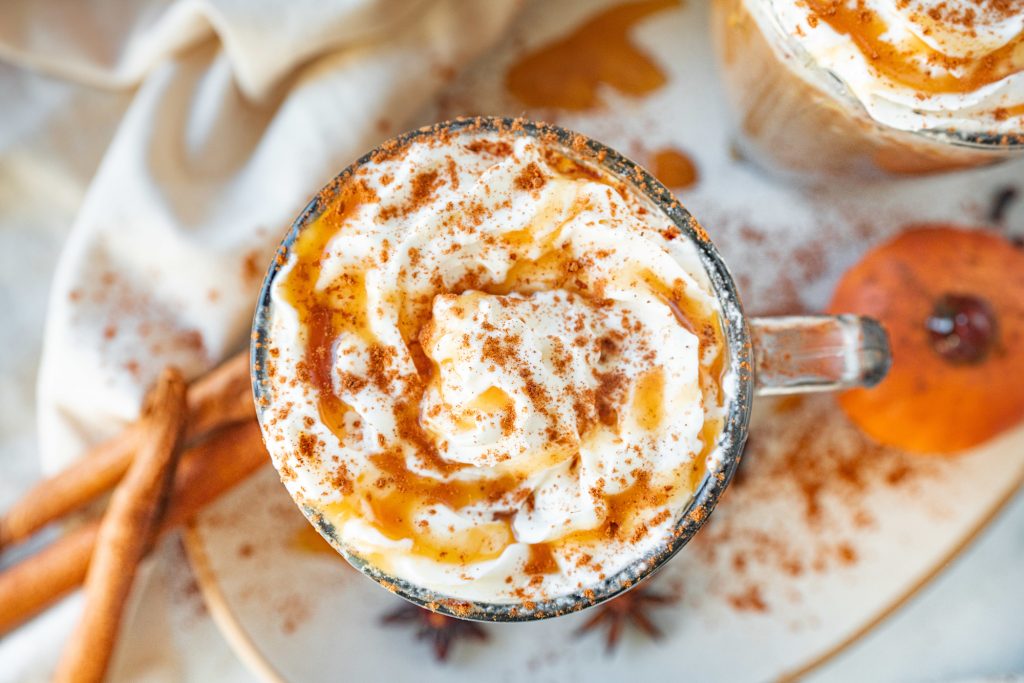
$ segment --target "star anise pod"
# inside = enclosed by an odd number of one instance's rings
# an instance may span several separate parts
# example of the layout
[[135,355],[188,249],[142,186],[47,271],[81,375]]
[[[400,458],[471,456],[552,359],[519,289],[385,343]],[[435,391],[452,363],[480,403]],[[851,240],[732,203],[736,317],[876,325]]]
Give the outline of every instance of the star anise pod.
[[666,606],[677,601],[678,596],[654,593],[644,586],[640,586],[596,608],[596,613],[577,630],[578,636],[602,626],[606,628],[606,652],[611,653],[619,642],[625,625],[631,623],[642,632],[654,640],[662,637],[662,632],[649,617],[649,612],[656,608]]
[[382,617],[381,623],[388,625],[411,623],[417,625],[416,638],[420,640],[426,640],[432,643],[435,658],[439,661],[445,661],[449,654],[452,643],[458,639],[475,640],[487,640],[488,634],[478,623],[454,618],[407,603]]

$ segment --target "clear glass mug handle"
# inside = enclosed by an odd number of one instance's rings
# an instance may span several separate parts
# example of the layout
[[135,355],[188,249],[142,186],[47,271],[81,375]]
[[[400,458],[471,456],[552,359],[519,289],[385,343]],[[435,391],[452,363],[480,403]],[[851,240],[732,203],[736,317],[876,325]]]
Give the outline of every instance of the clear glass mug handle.
[[777,395],[873,386],[884,378],[891,364],[891,353],[888,336],[879,323],[873,319],[854,315],[821,316],[789,316],[753,318],[749,319],[755,364],[755,391],[757,395]]

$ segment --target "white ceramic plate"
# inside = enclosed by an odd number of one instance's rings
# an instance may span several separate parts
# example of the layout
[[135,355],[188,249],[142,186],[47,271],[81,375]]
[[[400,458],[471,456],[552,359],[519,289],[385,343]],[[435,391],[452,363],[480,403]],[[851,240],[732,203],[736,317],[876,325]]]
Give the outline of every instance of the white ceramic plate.
[[986,524],[1024,479],[1024,430],[975,453],[952,460],[925,460],[869,447],[825,396],[796,402],[784,400],[760,405],[755,415],[754,438],[741,476],[699,536],[650,583],[658,592],[682,595],[677,603],[651,614],[666,636],[654,644],[629,631],[611,657],[605,657],[602,633],[580,638],[575,632],[590,612],[533,624],[483,625],[491,639],[486,643],[456,643],[447,666],[433,664],[427,644],[414,641],[413,630],[382,626],[380,618],[403,603],[355,571],[318,538],[293,505],[269,466],[203,515],[187,532],[187,547],[212,613],[243,659],[270,680],[306,681],[365,680],[382,675],[394,680],[510,680],[527,671],[543,680],[621,680],[626,674],[644,677],[679,668],[695,681],[764,680],[785,677],[815,666],[864,633],[924,584]]

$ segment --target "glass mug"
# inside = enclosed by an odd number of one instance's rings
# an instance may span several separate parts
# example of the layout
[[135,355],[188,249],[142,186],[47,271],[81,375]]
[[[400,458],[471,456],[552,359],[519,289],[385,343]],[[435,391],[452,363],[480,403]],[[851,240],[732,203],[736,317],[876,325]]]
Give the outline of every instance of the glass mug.
[[[733,476],[742,455],[754,396],[831,390],[874,385],[884,377],[890,364],[888,337],[874,320],[850,315],[749,318],[744,315],[734,281],[720,255],[701,228],[669,190],[638,165],[600,143],[553,125],[501,118],[475,118],[450,121],[406,133],[381,148],[439,134],[452,136],[465,129],[511,132],[518,136],[530,136],[578,161],[605,169],[618,179],[626,180],[664,212],[696,247],[722,311],[728,371],[736,375],[738,387],[728,404],[724,426],[708,459],[705,473],[689,504],[677,520],[669,543],[648,556],[638,558],[616,574],[577,593],[535,603],[470,602],[443,595],[388,575],[346,549],[332,524],[315,509],[299,503],[304,515],[351,564],[389,590],[421,606],[461,618],[494,621],[527,621],[556,616],[601,603],[629,589],[664,564],[700,529]],[[266,371],[272,308],[271,287],[290,254],[298,235],[319,217],[354,170],[372,163],[376,150],[359,159],[316,196],[294,222],[264,280],[254,319],[251,354],[253,385],[261,426],[267,438],[272,379]]]
[[816,176],[870,177],[891,174],[921,174],[982,166],[1024,155],[1024,129],[1009,135],[974,133],[952,128],[900,129],[876,120],[839,76],[815,61],[802,45],[769,15],[759,20],[750,9],[752,4],[768,14],[772,11],[770,0],[712,0],[712,29],[722,80],[738,134],[737,144],[742,155],[768,170],[792,175],[795,179],[812,179]]

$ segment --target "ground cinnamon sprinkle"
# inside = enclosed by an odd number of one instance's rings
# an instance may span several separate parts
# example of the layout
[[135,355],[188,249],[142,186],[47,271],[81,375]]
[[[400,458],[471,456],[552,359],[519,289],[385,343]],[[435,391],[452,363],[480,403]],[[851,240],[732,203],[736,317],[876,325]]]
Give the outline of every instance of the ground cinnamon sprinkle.
[[411,200],[411,209],[419,208],[432,198],[433,194],[437,187],[439,178],[439,173],[435,170],[431,170],[416,175],[411,182],[412,189]]
[[840,561],[844,564],[854,564],[857,560],[857,552],[847,543],[843,543],[838,546],[837,551]]
[[598,377],[599,383],[596,406],[598,417],[601,423],[607,426],[613,426],[618,421],[618,407],[622,401],[622,397],[626,387],[626,379],[623,373],[619,372],[603,373]]
[[507,141],[503,140],[478,139],[470,142],[465,146],[467,150],[477,153],[484,152],[495,157],[505,157],[511,155],[513,151],[512,147]]
[[515,426],[516,413],[514,404],[510,403],[504,407],[500,423],[503,435],[508,436],[513,433]]
[[[880,489],[911,491],[935,472],[936,463],[875,445],[849,424],[831,397],[819,396],[810,398],[792,397],[776,400],[770,409],[774,417],[755,422],[738,474],[723,497],[721,508],[690,544],[691,551],[722,570],[720,581],[727,592],[725,600],[739,611],[768,611],[771,607],[763,597],[764,582],[778,583],[810,572],[823,573],[856,564],[861,559],[855,545],[856,531],[874,526],[880,513],[866,504],[868,493]],[[759,526],[751,510],[786,502],[795,508],[802,531],[773,532],[772,527]]]
[[403,205],[383,207],[380,212],[381,219],[386,221],[398,217],[403,217],[425,206],[432,198],[443,180],[437,170],[431,170],[422,172],[414,176],[410,182],[410,196]]
[[530,162],[515,179],[514,184],[517,189],[526,191],[537,190],[541,189],[546,182],[546,177],[535,162]]
[[253,250],[248,252],[243,260],[243,278],[247,283],[258,280],[263,277],[265,269],[265,265],[261,260],[262,254],[260,250]]
[[340,383],[345,392],[349,394],[354,394],[359,392],[368,384],[368,380],[366,378],[358,376],[352,373],[345,372],[340,375],[341,382]]
[[396,352],[393,347],[377,344],[372,344],[369,349],[369,363],[368,372],[370,381],[381,391],[387,391],[397,377],[397,373],[392,370],[392,362]]
[[354,487],[352,475],[346,465],[342,464],[336,468],[329,483],[332,488],[343,495],[349,495],[353,493]]
[[297,443],[298,449],[298,455],[300,462],[306,463],[319,458],[320,449],[322,444],[315,435],[307,433],[303,433],[299,435]]
[[762,598],[760,588],[756,585],[748,587],[743,593],[729,596],[728,601],[733,608],[739,611],[745,611],[764,612],[768,611],[768,606]]
[[[151,376],[166,364],[171,363],[191,372],[196,372],[212,364],[202,334],[195,328],[183,328],[181,319],[164,303],[158,303],[136,286],[130,277],[113,273],[112,265],[106,262],[107,256],[101,254],[96,256],[95,275],[86,288],[74,290],[67,295],[78,310],[77,315],[95,322],[99,329],[88,333],[97,335],[101,343],[124,349],[125,354],[110,354],[113,367],[139,377]],[[136,357],[124,358],[131,348],[142,352]],[[149,276],[158,279],[162,276],[158,271]]]

